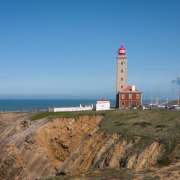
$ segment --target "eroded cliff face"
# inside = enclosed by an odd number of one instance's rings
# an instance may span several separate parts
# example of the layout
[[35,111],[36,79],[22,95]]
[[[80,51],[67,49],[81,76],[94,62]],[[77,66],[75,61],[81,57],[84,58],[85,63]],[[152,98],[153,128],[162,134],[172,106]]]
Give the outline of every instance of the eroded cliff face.
[[103,132],[97,131],[94,135],[86,138],[81,145],[77,148],[75,152],[70,155],[59,169],[59,172],[62,172],[62,174],[75,175],[86,172],[90,169],[114,168],[118,169],[123,168],[134,169],[132,170],[139,171],[144,170],[157,164],[158,159],[163,155],[164,146],[157,142],[154,142],[148,146],[141,152],[133,152],[133,146],[136,146],[135,142],[128,142],[120,136],[116,134],[108,135]]
[[53,167],[58,170],[58,169],[70,155],[73,152],[79,147],[82,140],[88,136],[92,134],[98,129],[98,125],[103,117],[97,116],[90,117],[86,116],[82,116],[77,119],[71,118],[68,119],[64,118],[59,119],[59,118],[55,119],[48,123],[38,129],[35,136],[36,142],[38,145],[51,160],[51,163]]
[[[56,118],[51,120],[45,119],[39,120],[34,122],[30,121],[30,115],[25,113],[23,114],[13,113],[11,114],[0,114],[0,179],[36,179],[44,177],[53,176],[60,174],[68,175],[72,175],[72,176],[84,173],[92,169],[96,169],[113,168],[118,169],[125,168],[132,169],[136,172],[147,169],[156,165],[158,160],[163,154],[165,150],[164,145],[157,141],[152,142],[140,150],[137,148],[141,143],[141,137],[134,137],[131,139],[126,139],[119,134],[108,134],[99,130],[99,125],[103,118],[102,116],[81,116],[77,118]],[[10,118],[12,120],[5,121]]]
[[58,118],[51,120],[44,119],[34,122],[30,121],[30,117],[29,114],[15,113],[6,113],[4,114],[0,114],[0,135],[1,139],[0,144],[0,179],[34,179],[42,177],[52,176],[57,174],[59,168],[63,163],[70,155],[73,152],[79,147],[82,140],[88,136],[92,134],[98,129],[98,125],[103,118],[100,116],[91,116],[93,117],[83,116],[76,119],[70,118],[69,119],[63,118]]

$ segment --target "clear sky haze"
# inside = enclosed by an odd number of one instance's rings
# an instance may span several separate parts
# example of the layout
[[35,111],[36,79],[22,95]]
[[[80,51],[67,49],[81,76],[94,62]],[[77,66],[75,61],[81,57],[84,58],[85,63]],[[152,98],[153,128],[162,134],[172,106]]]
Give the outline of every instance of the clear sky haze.
[[174,98],[176,92],[171,83],[171,81],[180,75],[180,0],[75,0],[6,0],[4,1],[0,0],[0,98],[80,98],[87,99],[104,97],[111,98],[115,98],[116,66],[116,57],[119,46],[123,43],[127,49],[128,56],[129,76],[129,83],[134,84],[143,92],[145,98],[151,98],[156,96]]

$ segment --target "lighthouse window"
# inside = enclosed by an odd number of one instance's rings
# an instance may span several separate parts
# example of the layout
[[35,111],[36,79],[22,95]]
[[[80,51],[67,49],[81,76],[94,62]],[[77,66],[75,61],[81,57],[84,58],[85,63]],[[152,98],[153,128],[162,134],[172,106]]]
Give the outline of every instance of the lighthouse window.
[[121,62],[121,65],[123,65],[123,62]]
[[121,82],[122,81],[125,79],[121,78]]
[[120,87],[123,88],[123,86]]
[[122,68],[121,73],[123,73],[123,69]]

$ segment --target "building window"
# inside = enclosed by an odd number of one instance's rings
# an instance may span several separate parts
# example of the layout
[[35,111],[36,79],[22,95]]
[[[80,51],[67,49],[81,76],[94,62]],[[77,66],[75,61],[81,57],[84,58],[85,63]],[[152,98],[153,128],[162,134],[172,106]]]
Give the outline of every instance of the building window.
[[122,74],[124,72],[122,68],[121,71]]
[[129,99],[132,99],[132,94],[129,94]]
[[123,88],[123,86],[120,87]]
[[140,97],[140,95],[138,94],[136,94],[136,99],[139,99]]
[[125,79],[121,78],[121,82],[122,81]]
[[121,99],[125,99],[125,95],[123,93],[121,96]]
[[121,65],[123,65],[123,62],[121,62]]

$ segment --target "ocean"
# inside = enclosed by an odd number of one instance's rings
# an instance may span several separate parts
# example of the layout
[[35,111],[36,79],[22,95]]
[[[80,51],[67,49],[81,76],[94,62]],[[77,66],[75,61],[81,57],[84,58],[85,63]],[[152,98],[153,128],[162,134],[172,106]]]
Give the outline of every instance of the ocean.
[[[13,111],[17,112],[19,111],[23,112],[42,111],[46,111],[51,107],[62,107],[75,106],[79,106],[80,104],[85,105],[95,104],[96,102],[96,100],[75,99],[71,100],[67,99],[52,99],[54,100],[46,99],[36,100],[38,99],[31,100],[18,99],[14,100],[0,100],[0,112],[9,112]],[[115,106],[115,100],[111,100],[111,106]]]

